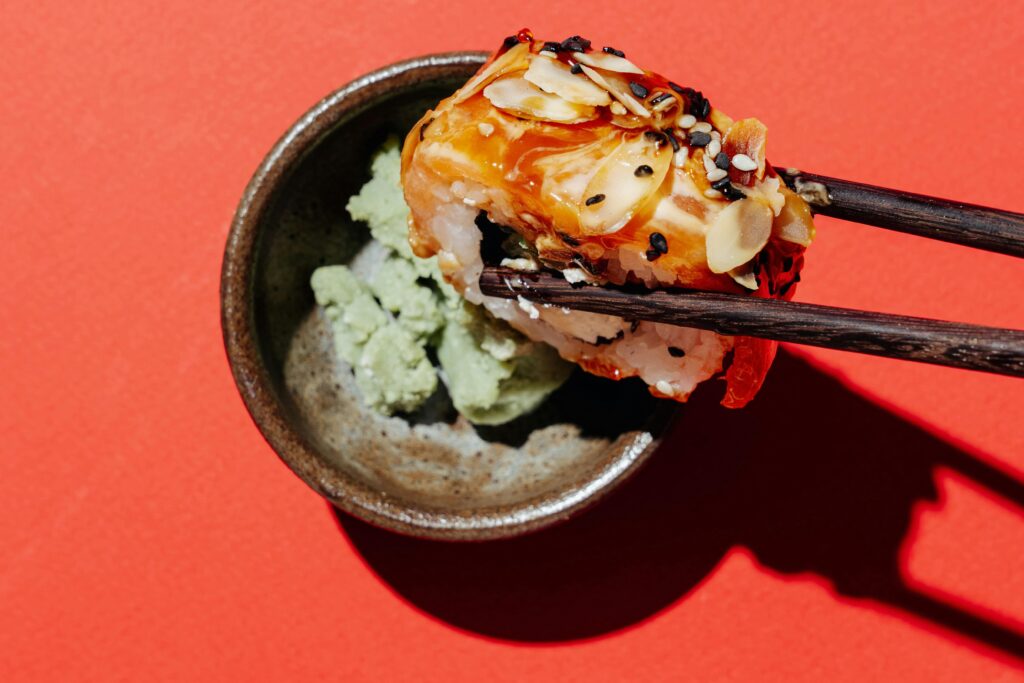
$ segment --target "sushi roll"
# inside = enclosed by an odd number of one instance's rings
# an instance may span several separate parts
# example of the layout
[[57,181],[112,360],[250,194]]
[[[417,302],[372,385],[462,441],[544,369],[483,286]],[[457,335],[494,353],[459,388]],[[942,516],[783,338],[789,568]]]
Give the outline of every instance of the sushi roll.
[[548,269],[579,285],[640,285],[650,288],[688,288],[785,299],[792,297],[814,229],[808,205],[782,183],[766,158],[766,127],[756,119],[731,120],[698,91],[636,66],[620,49],[596,47],[579,35],[557,42],[535,40],[527,29],[511,37],[462,88],[422,116],[403,144],[401,180],[410,215],[409,241],[417,257],[436,256],[444,277],[466,298],[534,340],[544,342],[588,372],[614,379],[639,376],[656,396],[684,402],[700,382],[722,374],[727,381],[724,406],[742,407],[756,394],[775,355],[775,342],[656,323],[483,296],[477,283],[485,262],[527,271]]

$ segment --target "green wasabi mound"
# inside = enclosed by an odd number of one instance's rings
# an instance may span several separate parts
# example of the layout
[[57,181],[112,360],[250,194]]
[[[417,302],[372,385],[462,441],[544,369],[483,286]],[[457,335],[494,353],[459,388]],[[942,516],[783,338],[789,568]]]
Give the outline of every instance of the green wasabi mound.
[[[342,264],[318,268],[310,280],[317,301],[331,325],[335,351],[352,369],[365,405],[385,415],[414,412],[436,391],[439,375],[444,381],[456,409],[473,423],[498,426],[533,410],[567,379],[572,369],[551,347],[530,341],[482,309],[465,302],[443,278],[434,259],[419,259],[413,255],[407,239],[407,209],[400,185],[400,147],[397,139],[391,139],[372,157],[371,178],[346,205],[351,218],[367,223],[372,237],[390,252],[367,282]],[[427,348],[435,350],[440,369],[431,363]]]
[[398,323],[420,339],[427,339],[444,326],[445,319],[438,295],[429,287],[418,284],[418,275],[415,266],[406,259],[396,256],[390,256],[369,281],[369,286],[383,308],[397,316]]
[[443,332],[437,353],[452,400],[457,410],[473,423],[485,425],[499,425],[531,411],[567,379],[572,369],[551,347],[529,341],[479,308],[467,303],[453,314]]
[[390,138],[373,156],[371,162],[371,179],[365,183],[358,194],[351,197],[345,207],[353,220],[365,222],[368,226],[372,237],[412,265],[420,276],[442,279],[434,259],[420,259],[415,257],[408,242],[408,223],[409,209],[405,203],[400,181],[401,151],[398,138]]
[[318,268],[310,279],[317,303],[322,306],[332,327],[335,350],[340,357],[351,366],[365,403],[373,409],[387,415],[397,412],[409,412],[419,407],[437,389],[437,376],[424,347],[414,334],[388,316],[371,294],[367,286],[346,267],[338,265]]

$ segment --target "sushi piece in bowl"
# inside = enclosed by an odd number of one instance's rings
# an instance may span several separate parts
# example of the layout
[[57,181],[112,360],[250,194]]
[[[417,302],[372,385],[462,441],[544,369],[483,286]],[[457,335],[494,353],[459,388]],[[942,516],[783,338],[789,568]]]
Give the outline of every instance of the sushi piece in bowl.
[[537,40],[527,29],[509,38],[467,84],[426,113],[405,139],[402,162],[402,183],[411,214],[410,241],[417,256],[436,257],[443,276],[465,297],[531,339],[546,343],[588,372],[611,379],[641,377],[655,396],[684,402],[700,382],[724,373],[727,387],[723,405],[740,408],[755,396],[775,355],[775,342],[609,316],[483,296],[477,283],[486,258],[522,270],[550,269],[579,285],[637,284],[649,287],[681,287],[777,298],[792,297],[814,229],[807,204],[785,186],[766,159],[767,128],[755,118],[735,121],[712,105],[701,92],[640,68],[617,49],[597,46],[577,35],[558,42]]

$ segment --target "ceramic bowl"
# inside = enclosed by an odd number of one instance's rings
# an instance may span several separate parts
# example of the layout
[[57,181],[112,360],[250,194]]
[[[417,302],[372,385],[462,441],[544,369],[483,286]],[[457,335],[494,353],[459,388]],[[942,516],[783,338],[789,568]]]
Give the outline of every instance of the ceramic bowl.
[[284,134],[257,169],[239,204],[226,245],[221,282],[222,322],[225,345],[236,384],[256,425],[284,462],[316,492],[343,510],[370,523],[402,533],[429,538],[481,540],[511,536],[542,528],[574,515],[615,488],[654,451],[672,408],[652,398],[639,383],[602,380],[578,371],[534,413],[499,427],[477,428],[455,413],[443,392],[412,418],[384,417],[363,407],[349,368],[334,356],[329,327],[315,304],[308,281],[317,266],[348,262],[369,243],[367,227],[348,218],[345,203],[367,181],[370,154],[390,135],[403,135],[427,109],[462,85],[486,59],[483,53],[460,52],[428,56],[395,64],[361,77],[317,103]]

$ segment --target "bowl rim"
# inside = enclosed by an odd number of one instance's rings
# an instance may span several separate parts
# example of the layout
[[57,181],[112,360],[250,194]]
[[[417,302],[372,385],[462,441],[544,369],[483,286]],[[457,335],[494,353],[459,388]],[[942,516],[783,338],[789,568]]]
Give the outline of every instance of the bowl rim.
[[616,456],[585,478],[538,497],[490,509],[461,513],[435,511],[403,505],[328,464],[318,450],[293,427],[262,359],[256,333],[253,290],[260,224],[276,198],[276,191],[312,148],[344,121],[350,119],[396,88],[409,87],[398,79],[412,70],[440,77],[466,67],[480,67],[488,56],[486,52],[462,51],[433,54],[397,62],[359,77],[320,100],[291,125],[266,155],[246,186],[230,226],[223,257],[220,285],[221,319],[224,346],[235,383],[253,422],[280,459],[314,490],[341,510],[374,525],[411,536],[442,540],[485,540],[516,536],[558,523],[594,504],[639,468],[656,448],[668,426],[668,419],[656,424],[651,433],[643,432]]

